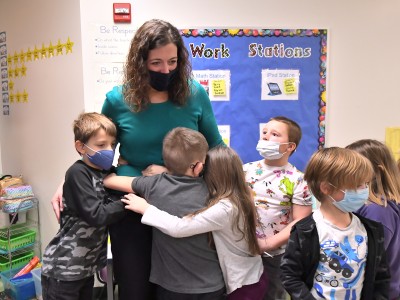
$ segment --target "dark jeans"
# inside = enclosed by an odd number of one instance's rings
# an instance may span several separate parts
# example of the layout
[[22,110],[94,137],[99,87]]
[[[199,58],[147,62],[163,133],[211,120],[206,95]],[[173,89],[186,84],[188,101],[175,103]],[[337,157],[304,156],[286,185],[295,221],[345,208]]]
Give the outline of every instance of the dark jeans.
[[227,296],[227,300],[261,300],[263,299],[268,287],[268,278],[266,270],[264,268],[264,271],[260,278],[259,282],[249,285],[242,286],[242,287],[235,290]]
[[112,224],[109,228],[113,258],[114,275],[118,285],[119,300],[154,300],[155,289],[154,285],[149,282],[150,271],[151,267],[151,257],[152,227],[141,224],[141,219],[142,215],[129,211],[123,219],[116,223]]
[[186,294],[173,292],[163,288],[163,287],[157,285],[156,291],[156,299],[159,300],[222,300],[226,299],[225,296],[225,288],[222,289],[215,292],[206,293],[198,294]]
[[94,276],[93,276],[76,281],[62,281],[42,275],[41,277],[42,293],[43,300],[85,300],[92,299],[94,280]]

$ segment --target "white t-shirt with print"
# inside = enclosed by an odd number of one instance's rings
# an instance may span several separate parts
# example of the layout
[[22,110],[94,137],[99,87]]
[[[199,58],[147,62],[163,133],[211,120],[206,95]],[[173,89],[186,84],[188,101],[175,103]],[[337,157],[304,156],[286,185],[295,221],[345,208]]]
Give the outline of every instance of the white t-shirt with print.
[[[293,165],[289,163],[281,167],[274,167],[266,165],[264,160],[259,161],[251,162],[244,165],[243,168],[246,174],[246,181],[253,191],[255,204],[259,215],[260,225],[257,232],[258,237],[269,237],[278,233],[282,230],[293,220],[292,211],[292,204],[312,206],[311,196],[307,184],[304,180],[303,173],[296,169]],[[278,249],[270,252],[270,254],[275,255],[284,253],[285,244]]]
[[317,299],[360,299],[363,285],[365,269],[367,257],[367,233],[365,228],[357,216],[352,213],[352,220],[349,226],[343,229],[339,228],[323,218],[324,217],[319,209],[314,212],[313,217],[317,225],[320,247],[320,261],[314,278],[314,282],[311,291],[312,295]]

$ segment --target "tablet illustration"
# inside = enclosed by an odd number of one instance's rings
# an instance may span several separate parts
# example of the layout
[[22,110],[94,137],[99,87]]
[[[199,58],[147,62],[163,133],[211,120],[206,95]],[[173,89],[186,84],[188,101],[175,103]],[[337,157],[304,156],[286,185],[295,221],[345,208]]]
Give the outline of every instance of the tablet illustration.
[[281,91],[278,84],[276,83],[267,83],[268,87],[270,91],[271,92],[267,95],[279,95],[283,93]]

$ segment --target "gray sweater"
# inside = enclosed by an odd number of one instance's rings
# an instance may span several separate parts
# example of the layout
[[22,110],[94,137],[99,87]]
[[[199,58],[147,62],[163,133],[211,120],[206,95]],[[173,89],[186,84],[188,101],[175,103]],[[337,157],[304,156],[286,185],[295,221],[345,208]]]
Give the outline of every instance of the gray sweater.
[[[153,227],[152,257],[150,281],[161,286],[165,289],[177,293],[199,294],[215,292],[225,287],[216,251],[209,247],[206,233],[180,239],[174,238]],[[208,196],[208,190],[202,177],[175,176],[164,173],[163,174],[146,177],[138,177],[133,180],[132,186],[133,190],[146,199],[153,205],[174,215],[183,216],[200,209],[204,207]]]

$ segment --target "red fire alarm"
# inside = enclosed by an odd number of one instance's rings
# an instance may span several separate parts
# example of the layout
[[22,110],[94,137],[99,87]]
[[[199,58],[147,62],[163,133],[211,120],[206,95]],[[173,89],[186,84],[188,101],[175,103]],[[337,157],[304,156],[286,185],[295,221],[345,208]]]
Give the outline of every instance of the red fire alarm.
[[131,4],[129,3],[113,3],[113,10],[114,22],[123,23],[130,23],[131,21]]

